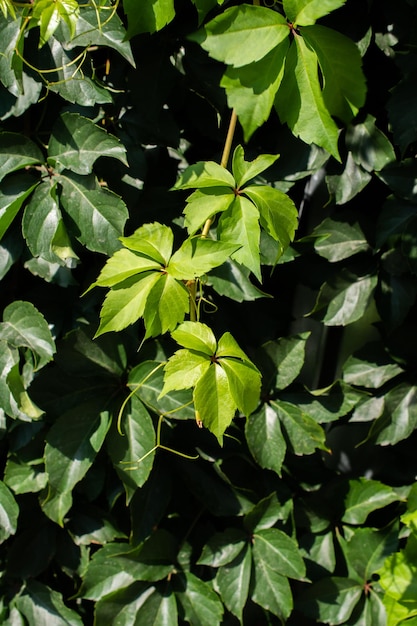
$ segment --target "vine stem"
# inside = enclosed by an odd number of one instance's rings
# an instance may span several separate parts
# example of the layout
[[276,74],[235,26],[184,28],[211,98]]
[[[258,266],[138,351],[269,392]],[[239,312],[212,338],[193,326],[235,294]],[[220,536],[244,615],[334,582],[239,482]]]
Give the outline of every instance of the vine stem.
[[[221,166],[226,168],[229,158],[235,130],[236,127],[237,117],[235,110],[233,108],[230,120],[229,125],[222,156],[221,161]],[[206,238],[209,232],[209,230],[213,221],[212,218],[208,218],[205,223],[201,235],[202,238]]]

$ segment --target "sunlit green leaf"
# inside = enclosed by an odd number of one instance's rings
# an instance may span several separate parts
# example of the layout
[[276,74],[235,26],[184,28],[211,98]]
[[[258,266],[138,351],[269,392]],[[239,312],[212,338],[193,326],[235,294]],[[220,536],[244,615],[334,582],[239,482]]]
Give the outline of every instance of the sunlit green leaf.
[[134,35],[145,32],[152,33],[161,29],[175,17],[174,0],[156,0],[150,3],[145,2],[138,5],[135,0],[124,0],[123,8],[128,18],[128,39],[132,38]]
[[193,278],[200,277],[215,267],[221,265],[234,253],[239,249],[239,244],[227,243],[215,240],[198,238],[187,239],[181,246],[172,256],[167,267],[168,274],[179,280],[189,280]]
[[203,425],[211,431],[216,436],[221,444],[224,432],[231,422],[236,411],[236,404],[231,393],[228,378],[226,373],[222,367],[214,362],[205,372],[198,381],[195,387],[193,396],[197,414]]
[[346,0],[284,0],[283,4],[286,15],[290,21],[298,25],[303,26],[316,23],[315,21],[342,6]]
[[146,224],[141,227],[128,237],[120,237],[120,240],[125,247],[143,255],[149,257],[162,265],[167,265],[172,252],[173,242],[173,235],[172,231],[168,226],[155,222]]
[[29,624],[48,624],[48,626],[82,626],[82,621],[79,615],[73,610],[67,607],[63,601],[62,594],[53,590],[42,583],[35,580],[29,580],[26,584],[24,590],[18,597],[16,603],[19,610],[24,616]]
[[247,542],[247,537],[242,531],[235,528],[230,528],[222,532],[217,533],[212,536],[204,547],[197,564],[206,565],[218,568],[231,563],[242,551]]
[[378,481],[362,478],[350,481],[350,489],[345,501],[345,510],[342,519],[345,523],[354,524],[359,524],[363,523],[371,512],[386,506],[391,503],[398,500],[398,496],[392,488],[383,484]]
[[187,199],[187,205],[184,210],[185,220],[185,225],[190,236],[196,233],[197,230],[202,227],[207,220],[217,214],[227,209],[233,201],[235,197],[233,191],[230,187],[208,187],[194,191]]

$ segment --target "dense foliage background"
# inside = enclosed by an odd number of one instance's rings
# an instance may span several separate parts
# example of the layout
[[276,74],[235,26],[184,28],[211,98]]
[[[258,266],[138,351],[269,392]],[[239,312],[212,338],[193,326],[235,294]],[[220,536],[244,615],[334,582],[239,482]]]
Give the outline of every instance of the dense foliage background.
[[[0,1],[0,263],[2,319],[0,326],[0,435],[2,479],[0,483],[0,620],[3,625],[197,626],[345,624],[349,626],[417,626],[417,467],[416,450],[417,142],[417,0],[260,0],[248,5],[236,0],[131,0],[121,2],[60,0]],[[224,149],[233,107],[239,116],[230,155]],[[212,226],[203,238],[186,238]],[[218,164],[226,157],[231,174]]]

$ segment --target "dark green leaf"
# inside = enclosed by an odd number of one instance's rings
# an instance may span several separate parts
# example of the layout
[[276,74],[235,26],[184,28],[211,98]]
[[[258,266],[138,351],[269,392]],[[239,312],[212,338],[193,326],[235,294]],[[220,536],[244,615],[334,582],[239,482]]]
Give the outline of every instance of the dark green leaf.
[[310,331],[290,337],[284,337],[276,341],[270,341],[262,346],[262,363],[265,363],[264,368],[264,383],[267,387],[281,390],[287,388],[298,376],[304,364],[305,357],[306,343],[310,335]]
[[11,535],[12,535],[16,532],[19,509],[18,505],[8,487],[0,480],[0,541],[1,543]]
[[285,621],[289,616],[293,607],[293,602],[291,590],[287,578],[269,567],[266,561],[255,559],[254,564],[254,578],[251,599],[257,604],[279,617],[281,621]]
[[329,578],[325,578],[312,585],[301,597],[298,604],[298,608],[308,616],[317,621],[321,621],[331,625],[335,625],[342,624],[348,620],[360,599],[363,590],[361,584],[354,580],[348,578],[334,577]]
[[124,412],[120,423],[121,433],[114,429],[108,441],[109,453],[115,467],[127,490],[134,489],[143,485],[146,481],[151,471],[155,453],[154,449],[156,444],[154,427],[149,414],[138,398],[133,396]]
[[38,183],[30,176],[19,174],[7,177],[2,183],[0,194],[0,238],[1,240],[16,216],[26,199],[36,187]]
[[6,132],[0,133],[0,152],[1,156],[0,175],[0,181],[8,174],[20,169],[23,169],[28,166],[33,166],[43,162],[44,158],[42,153],[36,144],[21,134]]
[[296,405],[284,401],[278,400],[271,402],[271,405],[277,413],[278,417],[281,422],[281,426],[286,434],[295,455],[304,455],[313,454],[318,449],[326,450],[325,441],[326,437],[324,429],[311,417],[305,413]]
[[263,292],[259,288],[252,284],[249,278],[250,270],[229,259],[221,266],[213,269],[207,277],[207,285],[211,285],[218,294],[226,296],[230,299],[238,302],[249,301],[264,297],[272,297],[268,294]]
[[283,532],[275,528],[264,529],[256,530],[253,535],[253,545],[254,557],[256,561],[263,561],[269,568],[282,575],[301,580],[305,577],[305,566],[297,545],[290,537]]
[[173,584],[175,595],[183,610],[185,619],[194,626],[220,626],[223,613],[223,607],[218,597],[214,592],[209,584],[189,572],[185,572],[175,576]]
[[399,497],[392,488],[381,483],[381,482],[364,478],[353,480],[349,482],[350,488],[347,496],[345,500],[345,511],[343,515],[342,520],[346,523],[354,525],[364,523],[371,512],[384,507],[393,502],[397,501]]
[[113,136],[97,126],[93,121],[74,113],[65,112],[60,117],[53,128],[48,148],[48,159],[57,164],[78,174],[85,175],[90,173],[96,160],[101,156],[112,157],[127,165],[124,146]]
[[395,526],[385,530],[376,530],[369,528],[357,528],[347,544],[347,553],[350,564],[361,578],[365,581],[370,580],[373,574],[383,566],[386,557],[387,557],[396,550],[398,543],[398,528]]
[[175,596],[170,590],[154,588],[153,592],[147,596],[144,603],[139,607],[135,617],[136,617],[134,624],[144,626],[177,626],[178,622],[177,607]]
[[360,166],[356,164],[350,152],[349,151],[344,170],[341,175],[335,175],[327,176],[326,180],[330,194],[334,197],[336,204],[341,205],[350,201],[366,187],[371,180],[371,175]]
[[130,40],[136,34],[147,32],[151,33],[160,30],[174,18],[175,14],[174,4],[173,0],[155,0],[150,3],[142,3],[138,5],[135,0],[124,0],[123,8],[128,18],[128,31],[127,36]]
[[62,595],[43,584],[35,580],[27,582],[23,592],[16,600],[16,605],[19,610],[24,616],[30,626],[45,624],[49,626],[82,626],[81,618],[71,609],[66,606],[63,601]]
[[217,568],[231,563],[242,551],[247,542],[247,536],[240,530],[233,528],[229,528],[223,532],[217,533],[210,538],[208,542],[204,547],[201,555],[197,562],[199,565],[206,565]]
[[417,105],[416,93],[413,88],[414,82],[416,78],[414,73],[407,76],[394,87],[387,105],[388,114],[395,140],[400,147],[403,154],[409,144],[415,142],[417,138],[417,123],[415,118],[412,113]]
[[283,489],[282,492],[279,491],[271,493],[268,497],[264,498],[257,503],[253,509],[246,514],[244,520],[244,526],[250,533],[269,528],[275,524],[279,520],[286,521],[292,510],[292,501],[290,497],[290,493]]
[[369,114],[364,122],[350,127],[346,136],[346,144],[352,155],[355,162],[369,172],[375,171],[379,171],[389,163],[395,160],[395,152],[389,140],[376,126],[376,118]]
[[351,219],[335,218],[337,219],[327,218],[314,230],[314,235],[319,236],[314,245],[314,247],[318,254],[331,262],[336,262],[350,257],[360,252],[364,252],[370,249],[369,245],[361,228],[357,222],[351,223]]
[[279,475],[281,475],[281,470],[286,451],[286,444],[282,433],[279,419],[275,410],[266,403],[260,410],[250,416],[246,422],[245,433],[247,442],[251,453],[259,465],[264,468],[273,470]]
[[36,368],[39,369],[51,360],[55,351],[55,344],[47,323],[42,314],[30,302],[15,301],[4,310],[3,317],[3,321],[0,325],[0,337],[5,340],[12,346],[16,348],[23,347],[29,348],[37,358]]
[[343,378],[347,383],[360,386],[377,389],[393,378],[399,375],[403,370],[397,364],[390,360],[388,356],[381,348],[379,343],[368,344],[368,345],[353,355],[348,358],[343,367]]
[[415,202],[415,190],[417,175],[417,165],[414,159],[406,159],[403,161],[389,164],[381,170],[377,172],[377,176],[397,195],[401,198]]
[[409,383],[403,383],[388,391],[384,398],[384,409],[382,415],[373,424],[369,435],[380,445],[394,445],[410,436],[417,426],[417,406],[416,402],[417,388]]
[[236,616],[242,624],[242,613],[248,598],[250,578],[251,574],[252,557],[250,548],[247,544],[239,555],[231,562],[219,568],[215,580],[215,586],[228,610]]

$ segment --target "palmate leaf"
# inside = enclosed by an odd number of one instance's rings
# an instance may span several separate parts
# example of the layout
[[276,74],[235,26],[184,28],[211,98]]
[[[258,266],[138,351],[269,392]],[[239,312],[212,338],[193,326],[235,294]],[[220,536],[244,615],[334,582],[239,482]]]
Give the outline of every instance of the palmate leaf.
[[186,201],[187,205],[184,211],[185,219],[184,223],[190,236],[195,234],[198,229],[202,228],[208,218],[212,218],[213,216],[226,210],[234,200],[235,195],[231,187],[207,187],[209,188],[198,189],[189,196]]
[[346,0],[284,0],[283,3],[285,13],[288,19],[294,24],[298,26],[313,24],[322,17],[342,6],[345,4]]
[[266,154],[261,154],[252,161],[246,161],[244,157],[244,148],[239,144],[234,151],[233,156],[232,169],[235,180],[236,187],[240,188],[248,183],[254,178],[274,164],[278,159],[280,155]]
[[229,187],[234,188],[235,182],[231,173],[225,168],[213,161],[206,161],[204,162],[199,162],[186,168],[175,184],[174,189],[182,189],[214,187]]
[[307,143],[314,143],[324,148],[340,161],[338,149],[338,130],[325,104],[320,86],[318,72],[318,59],[316,53],[310,49],[300,35],[295,35],[287,56],[284,75],[275,100],[275,106],[282,122],[286,122],[293,133]]
[[188,280],[192,278],[200,277],[208,272],[215,267],[222,265],[225,261],[239,249],[239,244],[225,242],[200,238],[187,239],[177,251],[172,256],[167,266],[166,270],[171,277],[181,280]]
[[[275,96],[281,82],[284,73],[285,59],[289,46],[289,38],[286,38],[264,57],[258,61],[246,66],[237,68],[230,66],[226,69],[220,84],[226,91],[229,107],[235,110],[244,131],[244,138],[247,143],[254,132],[268,119],[274,103]],[[237,180],[238,186],[245,183]]]
[[120,240],[124,246],[131,250],[135,251],[156,261],[162,265],[167,265],[172,252],[173,242],[174,239],[172,231],[168,226],[156,222],[146,224],[138,229],[130,237],[121,237]]
[[260,60],[281,42],[289,36],[289,29],[285,18],[280,14],[263,7],[245,4],[238,7],[231,7],[210,22],[202,29],[189,38],[196,41],[214,58],[236,67],[241,67]]
[[87,118],[75,113],[64,112],[59,118],[53,127],[48,149],[48,161],[55,166],[57,164],[78,174],[85,175],[90,173],[96,160],[102,156],[112,157],[127,165],[125,148],[116,137],[109,134]]

